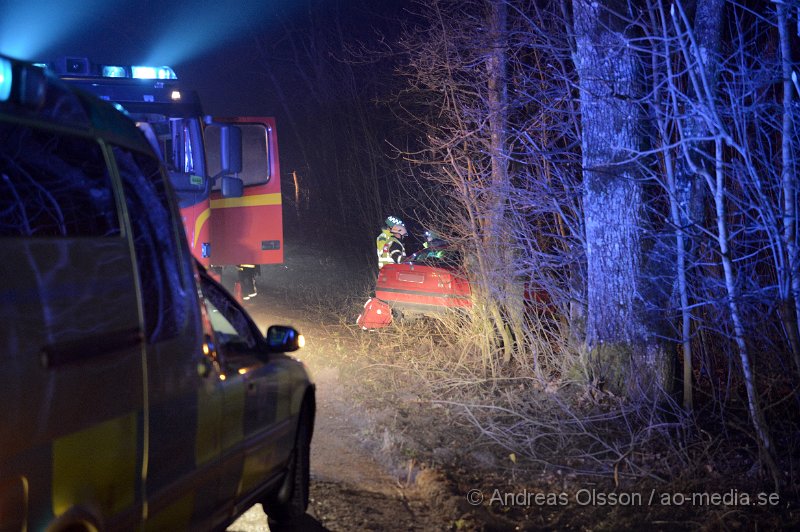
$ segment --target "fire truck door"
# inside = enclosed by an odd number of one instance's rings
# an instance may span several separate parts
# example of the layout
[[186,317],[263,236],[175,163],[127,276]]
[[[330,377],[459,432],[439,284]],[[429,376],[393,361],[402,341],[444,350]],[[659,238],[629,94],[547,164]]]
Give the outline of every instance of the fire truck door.
[[211,261],[213,265],[267,264],[283,262],[282,204],[277,142],[274,119],[266,117],[236,117],[232,118],[214,118],[212,124],[205,126],[208,165],[211,175],[220,172],[221,125],[226,124],[235,126],[241,130],[242,148],[242,171],[237,175],[243,182],[243,194],[239,197],[225,197],[219,180],[215,183],[211,195],[210,233],[211,237]]

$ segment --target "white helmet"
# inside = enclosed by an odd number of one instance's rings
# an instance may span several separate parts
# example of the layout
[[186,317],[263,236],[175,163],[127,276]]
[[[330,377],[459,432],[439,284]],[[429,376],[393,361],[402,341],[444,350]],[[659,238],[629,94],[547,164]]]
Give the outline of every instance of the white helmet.
[[396,237],[401,239],[407,237],[407,231],[404,222],[400,218],[393,216],[388,216],[385,221],[385,225],[389,228],[391,233]]

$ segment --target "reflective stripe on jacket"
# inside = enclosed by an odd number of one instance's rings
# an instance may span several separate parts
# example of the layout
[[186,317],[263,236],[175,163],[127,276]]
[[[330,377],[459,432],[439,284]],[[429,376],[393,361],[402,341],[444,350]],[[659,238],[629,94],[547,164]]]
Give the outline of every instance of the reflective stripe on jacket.
[[378,257],[379,268],[382,268],[385,264],[398,263],[405,257],[405,250],[401,241],[394,236],[390,235],[380,251]]

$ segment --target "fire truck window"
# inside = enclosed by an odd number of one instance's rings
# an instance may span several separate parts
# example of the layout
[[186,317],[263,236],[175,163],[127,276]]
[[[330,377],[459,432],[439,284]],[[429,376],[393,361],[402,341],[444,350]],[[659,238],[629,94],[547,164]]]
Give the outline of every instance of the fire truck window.
[[189,313],[190,292],[182,274],[180,255],[177,238],[183,235],[176,231],[170,198],[158,161],[149,156],[114,147],[114,153],[123,183],[123,189],[130,220],[142,293],[146,334],[148,341],[153,343],[173,337],[179,332]]
[[161,155],[169,171],[169,175],[173,190],[176,194],[181,209],[194,205],[204,200],[209,194],[208,182],[205,175],[202,141],[199,121],[193,118],[183,119],[172,119],[164,115],[149,113],[135,115],[139,127],[154,147]]
[[136,119],[141,122],[146,122],[152,130],[165,163],[170,171],[205,176],[205,166],[202,155],[203,149],[199,121],[195,118],[175,118],[159,114],[148,113],[144,114],[135,114]]
[[[242,172],[238,175],[243,181],[244,186],[257,185],[267,183],[270,179],[268,132],[263,124],[235,124],[242,132]],[[209,175],[215,176],[221,172],[220,151],[220,126],[212,124],[205,128],[205,139],[207,150],[207,162],[209,170]],[[213,190],[220,190],[221,186],[218,180]]]
[[53,237],[120,236],[119,219],[108,169],[100,146],[95,140],[31,127],[2,123],[0,127],[0,236]]

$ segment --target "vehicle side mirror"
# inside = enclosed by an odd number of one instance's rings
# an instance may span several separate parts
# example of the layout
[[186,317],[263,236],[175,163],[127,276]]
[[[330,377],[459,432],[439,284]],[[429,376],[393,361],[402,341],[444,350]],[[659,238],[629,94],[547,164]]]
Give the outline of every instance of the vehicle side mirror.
[[241,178],[230,176],[221,176],[221,188],[222,196],[226,198],[233,197],[243,197],[243,182]]
[[302,334],[292,327],[288,326],[274,325],[269,327],[266,336],[266,341],[271,352],[290,352],[295,351],[304,346],[305,340]]
[[242,172],[242,132],[240,128],[232,125],[220,126],[220,154],[221,172],[224,174],[235,174]]

